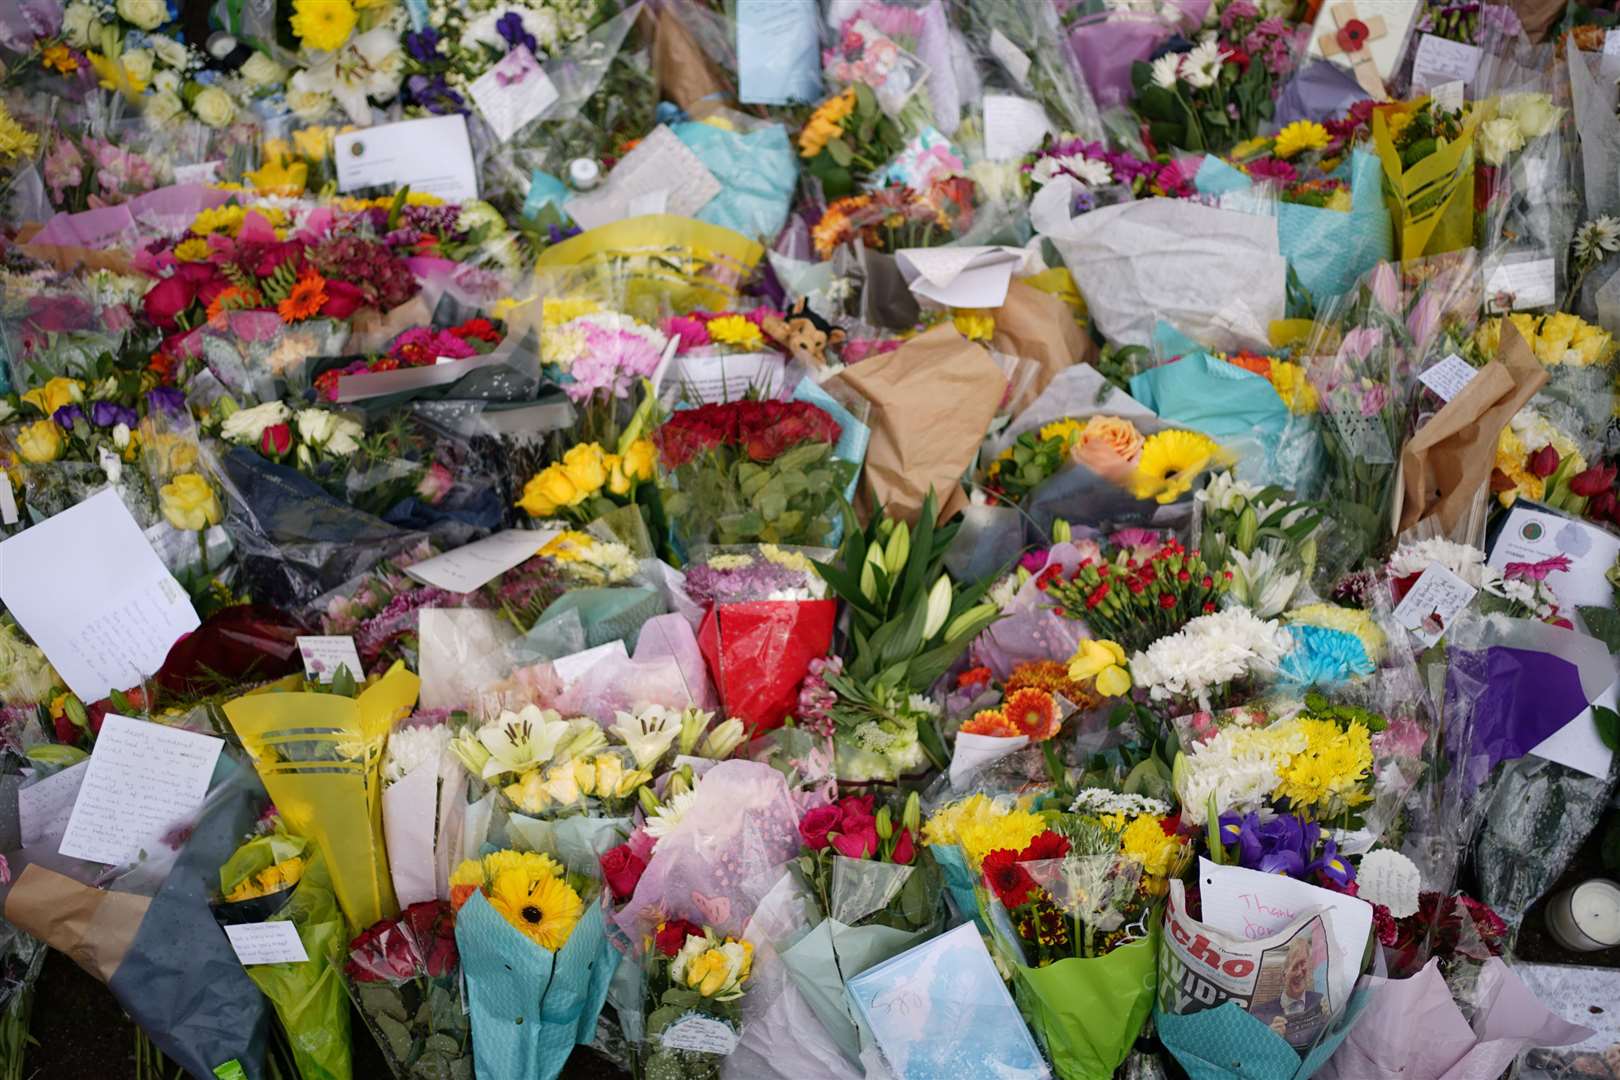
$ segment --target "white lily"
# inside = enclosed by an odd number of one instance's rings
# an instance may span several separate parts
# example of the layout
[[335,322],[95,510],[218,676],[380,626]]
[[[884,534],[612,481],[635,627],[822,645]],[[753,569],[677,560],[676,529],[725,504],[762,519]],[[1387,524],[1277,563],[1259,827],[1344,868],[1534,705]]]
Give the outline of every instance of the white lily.
[[660,705],[650,705],[637,714],[617,712],[615,722],[609,729],[624,743],[634,757],[638,768],[649,768],[666,754],[682,731],[682,715]]
[[952,586],[948,576],[942,574],[932,588],[927,600],[927,607],[923,629],[923,640],[930,640],[944,625],[949,616],[952,600]]
[[385,27],[378,27],[353,37],[339,49],[323,55],[318,61],[294,76],[295,90],[329,94],[339,102],[355,124],[369,124],[372,111],[368,99],[388,100],[397,94],[403,78],[404,58],[397,33]]
[[710,731],[698,749],[698,755],[707,759],[720,760],[726,758],[743,741],[745,730],[743,722],[736,718],[729,718]]
[[482,726],[477,733],[478,740],[489,754],[489,759],[484,763],[481,775],[485,780],[504,773],[525,773],[551,760],[560,741],[570,728],[570,724],[553,711],[530,705],[516,713],[505,711],[496,722]]
[[1268,544],[1247,555],[1233,548],[1228,555],[1231,563],[1232,579],[1228,595],[1233,602],[1249,608],[1260,618],[1271,618],[1284,611],[1303,578],[1300,572],[1282,573],[1280,554],[1275,544]]

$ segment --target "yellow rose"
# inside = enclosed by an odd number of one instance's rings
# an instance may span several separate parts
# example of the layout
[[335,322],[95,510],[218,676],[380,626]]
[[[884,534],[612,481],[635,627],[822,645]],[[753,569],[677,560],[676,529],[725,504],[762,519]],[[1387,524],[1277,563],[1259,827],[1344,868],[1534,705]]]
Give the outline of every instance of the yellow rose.
[[59,376],[51,379],[42,387],[37,388],[21,395],[21,401],[32,404],[48,417],[54,414],[56,410],[66,405],[83,402],[83,384],[77,380]]
[[183,473],[159,490],[160,508],[168,522],[179,530],[200,531],[219,523],[222,517],[221,509],[212,487],[197,473]]
[[599,797],[615,797],[624,774],[623,763],[618,757],[612,754],[604,754],[594,758],[594,783],[592,792]]
[[629,495],[633,484],[623,470],[623,458],[617,454],[608,454],[603,456],[603,464],[608,474],[607,485],[609,492],[614,495],[620,496]]
[[548,517],[562,507],[571,507],[582,501],[588,493],[580,492],[561,467],[554,464],[532,477],[525,486],[524,496],[517,504],[534,517]]
[[579,492],[579,502],[601,488],[608,478],[600,445],[592,443],[573,446],[566,452],[562,464],[562,468],[568,479]]
[[722,988],[727,980],[729,964],[724,954],[718,949],[711,948],[694,959],[688,967],[687,982],[689,987],[695,989],[705,997],[712,996]]
[[41,420],[33,423],[23,429],[16,437],[17,447],[24,460],[35,463],[42,463],[56,460],[61,454],[64,448],[64,439],[60,428],[51,420]]
[[656,471],[657,450],[650,439],[637,439],[632,442],[623,455],[623,468],[629,478],[637,482],[654,480]]

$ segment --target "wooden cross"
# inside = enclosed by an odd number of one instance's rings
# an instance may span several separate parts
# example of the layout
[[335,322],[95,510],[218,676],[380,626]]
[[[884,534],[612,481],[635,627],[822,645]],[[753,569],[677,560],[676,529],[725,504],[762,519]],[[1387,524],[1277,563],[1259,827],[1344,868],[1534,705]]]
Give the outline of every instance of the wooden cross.
[[1388,94],[1371,53],[1367,46],[1369,42],[1382,38],[1386,33],[1385,19],[1376,15],[1364,19],[1358,18],[1353,0],[1339,0],[1330,9],[1336,30],[1321,34],[1318,40],[1323,56],[1328,58],[1341,57],[1350,63],[1358,84],[1376,101],[1389,101]]

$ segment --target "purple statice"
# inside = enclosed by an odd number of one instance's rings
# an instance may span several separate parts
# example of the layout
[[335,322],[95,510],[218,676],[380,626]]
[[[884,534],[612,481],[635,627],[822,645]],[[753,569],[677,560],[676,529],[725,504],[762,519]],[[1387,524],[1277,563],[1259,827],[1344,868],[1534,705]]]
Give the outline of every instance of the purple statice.
[[464,112],[466,108],[464,98],[450,87],[442,73],[431,76],[413,75],[406,81],[406,96],[409,102],[422,107],[435,114],[443,115]]
[[801,684],[798,702],[797,725],[819,736],[830,738],[836,733],[836,720],[831,711],[837,702],[837,694],[828,686],[825,676],[842,674],[843,668],[841,657],[831,656],[811,660],[808,666],[808,673]]
[[496,29],[507,43],[509,50],[522,46],[527,48],[531,53],[539,53],[538,43],[534,36],[528,32],[519,13],[515,11],[509,11],[496,22]]
[[428,233],[440,236],[449,236],[456,233],[461,211],[459,205],[451,204],[428,205],[406,205],[402,212],[402,219],[406,225],[423,233]]
[[90,417],[93,424],[100,428],[112,428],[120,424],[133,429],[139,420],[135,409],[106,401],[96,401],[91,407]]
[[174,387],[160,386],[148,392],[146,396],[148,411],[176,417],[185,415],[187,407],[184,392]]
[[774,592],[804,588],[806,584],[802,573],[763,559],[754,559],[747,567],[719,569],[704,563],[693,564],[686,572],[685,589],[689,597],[697,603],[706,604],[743,602],[762,599]]

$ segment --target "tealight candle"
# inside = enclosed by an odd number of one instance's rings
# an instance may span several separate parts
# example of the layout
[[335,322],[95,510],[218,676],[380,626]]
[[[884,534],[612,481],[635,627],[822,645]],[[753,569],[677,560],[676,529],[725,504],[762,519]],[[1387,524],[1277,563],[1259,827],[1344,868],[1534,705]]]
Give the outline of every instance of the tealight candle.
[[1620,945],[1620,885],[1605,879],[1594,878],[1581,883],[1555,896],[1547,907],[1547,925],[1553,937],[1566,947],[1578,951],[1595,951]]

